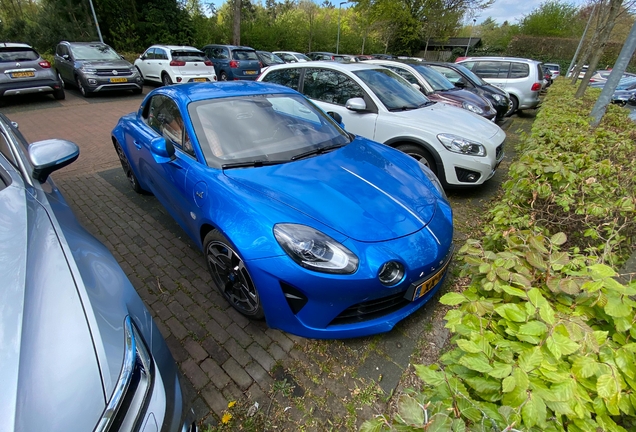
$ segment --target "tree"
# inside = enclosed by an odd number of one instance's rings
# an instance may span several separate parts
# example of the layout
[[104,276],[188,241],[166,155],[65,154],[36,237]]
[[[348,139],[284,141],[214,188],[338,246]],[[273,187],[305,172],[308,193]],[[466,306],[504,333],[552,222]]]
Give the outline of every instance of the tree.
[[521,34],[532,36],[553,37],[570,37],[575,36],[581,33],[582,29],[580,21],[576,19],[578,14],[579,9],[572,4],[557,0],[548,0],[543,3],[528,15],[524,17],[520,24],[519,29]]

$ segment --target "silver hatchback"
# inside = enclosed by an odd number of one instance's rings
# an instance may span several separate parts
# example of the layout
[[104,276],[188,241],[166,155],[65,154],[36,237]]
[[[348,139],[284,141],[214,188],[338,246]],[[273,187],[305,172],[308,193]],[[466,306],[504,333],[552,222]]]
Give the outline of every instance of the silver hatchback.
[[34,93],[51,94],[58,100],[65,99],[65,92],[61,81],[49,62],[41,57],[38,52],[28,45],[17,43],[0,43],[0,97],[9,96],[17,96]]
[[177,368],[168,348],[149,312],[110,252],[81,226],[48,175],[72,162],[79,156],[79,148],[72,142],[54,139],[27,144],[15,125],[0,113],[0,274],[3,278],[0,293],[0,431],[153,431],[196,432],[192,411],[184,402]]

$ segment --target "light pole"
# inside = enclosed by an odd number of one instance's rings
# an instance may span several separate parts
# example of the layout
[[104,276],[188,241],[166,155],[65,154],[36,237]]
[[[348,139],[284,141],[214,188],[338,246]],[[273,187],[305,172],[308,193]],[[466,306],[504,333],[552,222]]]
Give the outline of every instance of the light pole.
[[94,19],[98,35],[101,43],[103,43],[103,40],[99,25],[95,12],[95,9],[94,9],[92,0],[89,0],[90,5]]
[[473,25],[472,25],[470,34],[468,43],[466,49],[465,53],[465,57],[466,57],[469,49],[472,37],[473,29],[474,31],[474,26],[476,22],[476,19],[473,19]]
[[338,16],[338,24],[337,39],[336,54],[340,53],[339,52],[339,48],[340,30],[340,16],[341,6],[344,4],[349,3],[349,1],[344,1],[339,3]]

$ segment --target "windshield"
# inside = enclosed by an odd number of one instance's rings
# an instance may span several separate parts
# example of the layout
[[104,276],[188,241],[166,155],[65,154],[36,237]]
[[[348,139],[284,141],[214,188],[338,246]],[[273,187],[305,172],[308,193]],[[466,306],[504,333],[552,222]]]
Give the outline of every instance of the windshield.
[[71,51],[75,60],[121,60],[120,56],[111,48],[106,45],[97,44],[93,45],[71,45]]
[[258,59],[257,55],[255,51],[241,50],[233,50],[232,54],[232,58],[235,60],[254,60],[258,61]]
[[425,79],[433,88],[436,91],[446,91],[455,89],[455,86],[443,75],[439,72],[427,66],[421,65],[417,65],[411,64]]
[[546,64],[548,65],[544,65],[551,71],[558,71],[560,70],[560,66],[556,65]]
[[299,53],[297,53],[293,55],[300,60],[311,61],[311,59],[307,56],[303,54]]
[[455,67],[463,74],[468,77],[471,81],[475,82],[479,85],[483,86],[489,84],[473,72],[464,66],[460,64],[455,64]]
[[40,57],[33,49],[27,48],[5,48],[0,50],[0,62],[10,62],[27,61],[36,60]]
[[269,52],[261,51],[258,52],[258,53],[262,60],[267,64],[284,64],[284,61],[282,60],[276,55]]
[[368,69],[354,72],[377,96],[389,111],[394,111],[410,109],[415,109],[431,103],[420,91],[416,89],[402,77],[387,69]]
[[255,95],[204,100],[190,104],[188,109],[191,117],[197,139],[200,144],[208,165],[217,167],[246,162],[286,162],[297,156],[307,152],[324,148],[344,145],[350,142],[348,134],[338,127],[332,119],[306,99],[299,95],[277,94],[273,95]]
[[632,85],[636,84],[636,77],[625,77],[620,79],[619,83],[616,88],[616,90],[624,90],[629,89]]
[[205,53],[198,51],[171,51],[171,55],[173,60],[183,61],[188,62],[202,62],[206,61]]

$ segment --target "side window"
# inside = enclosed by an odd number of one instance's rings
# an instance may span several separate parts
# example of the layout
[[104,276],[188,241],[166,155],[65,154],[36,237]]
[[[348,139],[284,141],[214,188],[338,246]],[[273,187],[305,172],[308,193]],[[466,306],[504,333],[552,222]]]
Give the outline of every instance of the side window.
[[176,146],[190,154],[195,154],[192,145],[185,131],[183,119],[176,103],[166,96],[158,95],[151,98],[147,119],[147,124],[167,140],[169,140]]
[[305,72],[303,92],[307,97],[325,102],[344,106],[348,99],[356,97],[364,97],[364,92],[360,86],[350,78],[339,72],[316,68],[307,68]]
[[7,139],[3,133],[0,133],[0,153],[2,153],[11,164],[17,169],[18,165],[14,155],[7,141]]
[[510,66],[510,62],[492,61],[482,61],[480,62],[476,62],[472,70],[474,72],[478,75],[483,78],[508,78],[508,71]]
[[229,51],[227,48],[220,48],[219,53],[219,58],[224,59],[228,59],[230,58]]
[[267,74],[263,79],[263,81],[282,85],[293,89],[298,91],[299,83],[300,69],[283,69],[281,70],[273,71]]
[[282,54],[280,55],[285,62],[296,62],[297,60],[292,55],[288,54]]
[[211,48],[205,48],[204,51],[205,54],[208,59],[214,59],[216,58],[214,52],[215,51]]
[[[529,76],[529,65],[525,63],[512,62],[511,64],[509,78],[524,78]],[[539,73],[539,77],[543,77],[541,73]]]
[[464,82],[464,81],[461,75],[453,70],[445,68],[441,68],[436,66],[431,66],[433,69],[443,74],[451,83],[455,84],[459,82]]
[[398,67],[388,66],[388,68],[404,78],[410,83],[419,85],[419,83],[417,79],[409,72],[403,69]]
[[145,56],[146,54],[146,59],[155,59],[156,57],[155,52],[155,48],[152,48],[147,50]]
[[161,60],[167,60],[168,58],[166,51],[162,49],[156,48],[155,51],[155,58]]

